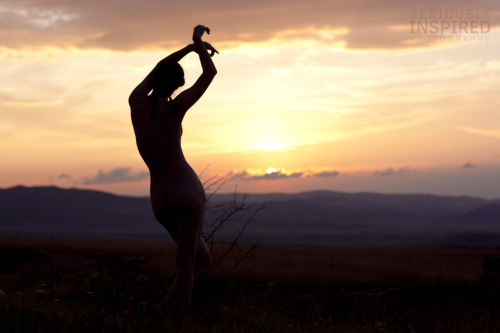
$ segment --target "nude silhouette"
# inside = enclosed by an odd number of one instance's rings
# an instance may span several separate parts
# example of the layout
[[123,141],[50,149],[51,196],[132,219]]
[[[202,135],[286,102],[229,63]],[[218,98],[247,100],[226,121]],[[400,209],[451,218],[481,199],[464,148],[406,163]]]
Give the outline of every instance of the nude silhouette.
[[[199,274],[209,265],[211,258],[208,248],[201,236],[206,198],[204,189],[197,175],[187,162],[181,149],[182,121],[186,113],[202,96],[212,81],[217,72],[211,58],[218,51],[208,43],[201,40],[203,32],[210,33],[209,28],[199,24],[193,30],[193,43],[171,54],[161,61],[132,92],[129,98],[133,126],[139,152],[150,171],[150,197],[155,218],[164,226],[176,243],[176,277],[162,303],[156,306],[158,313],[168,321],[180,325],[190,304],[194,281]],[[178,63],[183,57],[193,51],[198,54],[203,72],[192,86],[172,98],[172,94],[180,87],[184,85],[184,71]]]

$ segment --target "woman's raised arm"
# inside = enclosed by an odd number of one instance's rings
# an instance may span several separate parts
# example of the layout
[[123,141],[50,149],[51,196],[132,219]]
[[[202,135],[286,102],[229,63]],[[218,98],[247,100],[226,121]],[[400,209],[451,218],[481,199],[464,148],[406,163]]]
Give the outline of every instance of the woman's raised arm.
[[[204,32],[210,33],[210,30],[206,26],[198,25],[194,30],[193,34],[194,50],[198,53],[203,72],[197,80],[192,86],[181,93],[174,99],[178,109],[185,113],[190,107],[196,103],[206,90],[217,73],[215,66],[211,58],[218,51],[208,43],[202,41],[201,38]],[[211,53],[208,52],[209,49]]]
[[185,47],[171,54],[159,62],[155,67],[146,77],[132,92],[129,98],[129,103],[132,98],[137,97],[141,97],[148,96],[153,88],[154,77],[156,68],[161,64],[165,62],[178,62],[185,56],[196,49],[194,44],[190,44]]

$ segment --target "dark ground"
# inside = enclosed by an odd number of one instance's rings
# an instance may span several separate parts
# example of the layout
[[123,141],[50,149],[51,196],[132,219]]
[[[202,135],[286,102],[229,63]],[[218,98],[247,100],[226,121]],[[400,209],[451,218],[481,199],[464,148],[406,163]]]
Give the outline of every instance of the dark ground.
[[[263,245],[254,256],[227,278],[222,278],[224,266],[198,281],[191,308],[182,330],[186,332],[500,332],[500,250],[470,250],[360,249]],[[173,278],[173,244],[155,243],[2,239],[0,245],[0,332],[170,332],[169,328],[155,316],[152,306],[161,300]],[[416,274],[401,264],[413,260],[420,270],[430,270],[425,274]],[[438,273],[436,258],[441,258],[439,268],[449,262],[449,275]],[[476,271],[460,279],[460,263]],[[399,273],[383,274],[391,266],[400,268]],[[359,260],[364,257],[371,258],[366,263]],[[282,267],[275,262],[279,257]],[[313,265],[305,270],[309,261]]]

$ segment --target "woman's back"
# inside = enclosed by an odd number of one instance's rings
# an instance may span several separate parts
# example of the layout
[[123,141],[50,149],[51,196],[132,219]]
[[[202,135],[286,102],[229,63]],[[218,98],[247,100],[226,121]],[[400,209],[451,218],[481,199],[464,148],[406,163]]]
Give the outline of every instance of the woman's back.
[[182,116],[176,112],[174,101],[155,101],[149,95],[131,103],[131,115],[138,149],[141,156],[152,173],[154,172],[171,171],[170,169],[179,163],[185,163],[185,159],[181,147],[182,125]]

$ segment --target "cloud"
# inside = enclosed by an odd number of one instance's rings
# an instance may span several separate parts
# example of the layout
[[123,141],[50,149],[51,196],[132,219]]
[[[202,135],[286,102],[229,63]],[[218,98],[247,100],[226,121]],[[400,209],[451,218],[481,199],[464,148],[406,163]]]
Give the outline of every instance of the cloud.
[[388,168],[382,171],[375,171],[374,174],[376,176],[391,176],[395,174],[395,172],[392,168]]
[[[212,28],[213,34],[207,39],[218,44],[268,41],[274,38],[313,38],[344,44],[349,48],[363,49],[368,48],[400,48],[409,46],[407,42],[410,38],[410,6],[406,2],[398,0],[356,0],[348,3],[338,0],[320,0],[306,1],[300,0],[278,1],[256,0],[251,2],[224,0],[209,1],[195,0],[189,2],[156,0],[147,1],[99,0],[76,1],[58,0],[18,0],[3,2],[0,6],[0,46],[11,48],[36,47],[44,46],[109,49],[126,51],[150,48],[168,48],[190,42],[191,29],[200,22]],[[478,0],[474,6],[478,8],[496,8],[494,0]],[[460,0],[454,2],[453,8],[470,8],[470,2]],[[429,1],[421,1],[418,8],[434,8],[436,4]],[[310,28],[333,32],[330,34],[310,35]],[[499,21],[491,10],[489,21],[492,27]]]
[[127,182],[136,181],[149,178],[149,173],[145,171],[140,171],[133,174],[128,167],[126,168],[118,168],[105,172],[99,170],[97,174],[90,178],[84,178],[84,185],[91,185],[111,183],[122,182]]
[[378,170],[373,173],[374,176],[383,176],[381,177],[391,176],[399,174],[400,175],[404,175],[416,172],[408,167],[404,167],[397,169],[399,170],[393,170],[395,169],[388,167],[390,168],[384,169],[386,170],[378,171]]
[[403,175],[409,174],[411,173],[415,173],[415,170],[410,169],[409,167],[401,167],[403,168],[399,168],[398,173],[398,174]]
[[312,175],[315,177],[335,177],[340,175],[340,172],[333,170],[335,171],[326,171],[315,173]]
[[48,179],[51,181],[63,181],[67,182],[71,180],[72,178],[71,176],[64,172],[62,172],[57,176],[51,175]]
[[64,173],[62,173],[56,178],[59,180],[70,180],[71,178],[71,176],[63,172]]
[[470,162],[468,162],[464,163],[461,167],[461,168],[466,169],[472,169],[477,167],[477,164],[474,164]]
[[307,177],[335,177],[341,174],[340,172],[333,170],[316,172],[311,170],[295,170],[291,171],[283,169],[279,170],[274,170],[276,169],[266,171],[256,170],[249,170],[237,171],[232,171],[227,174],[226,177],[229,181],[242,181],[265,180],[288,179],[302,178]]
[[287,173],[283,171],[279,170],[271,172],[267,172],[251,171],[244,170],[240,172],[231,171],[225,176],[231,181],[239,180],[243,181],[260,180],[270,180],[292,178],[300,178],[303,174],[303,172],[297,172]]

